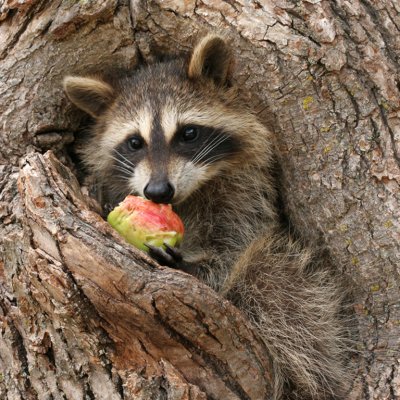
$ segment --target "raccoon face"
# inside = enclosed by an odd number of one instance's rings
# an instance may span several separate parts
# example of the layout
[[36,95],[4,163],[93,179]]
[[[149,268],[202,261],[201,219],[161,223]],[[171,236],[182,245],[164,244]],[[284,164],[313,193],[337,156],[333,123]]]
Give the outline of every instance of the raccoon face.
[[106,199],[111,203],[120,201],[129,193],[139,195],[159,203],[180,203],[216,175],[245,160],[240,157],[246,141],[240,134],[243,129],[251,129],[255,121],[238,110],[235,91],[227,86],[231,62],[230,51],[223,39],[214,35],[208,35],[196,46],[188,62],[181,60],[154,65],[138,71],[132,76],[124,77],[112,84],[96,78],[65,77],[64,88],[71,101],[95,118],[94,135],[83,155],[88,167],[102,180]]
[[223,162],[238,151],[238,141],[222,130],[207,126],[193,123],[176,123],[173,134],[169,138],[165,136],[165,128],[161,125],[150,130],[150,134],[147,138],[139,131],[130,135],[113,149],[112,175],[127,183],[131,192],[161,203],[180,202],[190,195],[193,191],[200,187],[202,183],[220,170]]

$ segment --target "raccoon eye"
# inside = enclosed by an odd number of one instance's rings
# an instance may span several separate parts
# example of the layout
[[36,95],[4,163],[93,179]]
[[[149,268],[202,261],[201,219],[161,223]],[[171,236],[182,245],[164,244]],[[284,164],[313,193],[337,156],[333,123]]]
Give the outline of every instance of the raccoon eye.
[[128,139],[128,145],[129,149],[133,151],[138,150],[141,148],[142,148],[143,144],[142,140],[139,137],[135,136]]
[[187,142],[194,142],[199,136],[199,128],[195,126],[188,126],[184,128],[183,128],[181,136],[182,141]]

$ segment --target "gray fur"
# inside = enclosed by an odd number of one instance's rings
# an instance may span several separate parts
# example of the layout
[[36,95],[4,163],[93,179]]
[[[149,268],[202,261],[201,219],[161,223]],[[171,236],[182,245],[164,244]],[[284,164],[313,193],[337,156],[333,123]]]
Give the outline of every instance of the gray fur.
[[[200,42],[188,63],[181,59],[148,67],[131,76],[109,82],[117,96],[110,101],[107,109],[96,119],[93,129],[93,137],[83,151],[83,158],[92,173],[99,182],[103,202],[110,202],[114,205],[132,191],[141,194],[141,189],[115,179],[113,148],[124,141],[129,132],[129,126],[146,126],[148,136],[153,126],[147,126],[148,112],[153,113],[160,120],[160,112],[168,103],[181,116],[205,121],[227,132],[240,142],[240,152],[207,165],[199,163],[191,165],[185,160],[174,157],[167,148],[165,158],[170,178],[180,175],[177,191],[185,192],[174,207],[185,223],[186,235],[181,249],[185,260],[195,266],[199,278],[231,300],[247,315],[258,330],[273,360],[275,380],[275,398],[321,399],[342,398],[349,378],[344,363],[347,338],[341,313],[344,302],[344,290],[340,280],[314,251],[302,245],[281,228],[276,207],[277,192],[272,174],[273,150],[271,134],[239,99],[236,91],[220,79],[228,79],[231,59],[214,60],[211,67],[219,69],[216,74],[202,67],[205,58],[217,52],[216,45],[227,58],[230,53],[223,39],[211,35]],[[142,162],[136,186],[144,184],[149,166]],[[123,167],[125,172],[134,169],[127,161]],[[93,80],[89,87],[93,93]],[[64,86],[68,94],[68,83]],[[202,48],[207,49],[205,56]]]

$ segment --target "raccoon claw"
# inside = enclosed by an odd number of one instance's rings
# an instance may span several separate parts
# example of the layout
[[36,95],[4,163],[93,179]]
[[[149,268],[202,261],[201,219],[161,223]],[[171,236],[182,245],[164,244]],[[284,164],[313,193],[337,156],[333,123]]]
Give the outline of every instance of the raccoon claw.
[[103,213],[106,218],[107,216],[114,208],[110,203],[105,203],[103,206]]
[[196,270],[195,266],[190,263],[185,262],[180,252],[177,248],[171,246],[164,242],[165,249],[151,245],[152,244],[145,243],[149,250],[149,255],[153,258],[160,264],[171,268],[178,269],[191,275],[196,276]]
[[183,258],[179,250],[175,247],[173,247],[168,244],[164,242],[164,245],[166,249],[166,253],[171,256],[173,257],[176,262],[182,262]]
[[[164,248],[154,246],[148,243],[144,243],[146,247],[148,247],[149,251],[149,255],[156,260],[159,264],[170,267],[175,268],[177,267],[177,264],[182,258],[179,253],[175,253],[170,249],[173,249],[169,246],[166,246],[166,250],[162,249]],[[174,253],[175,255],[179,254],[180,260],[175,258]]]
[[194,265],[189,262],[184,262],[183,258],[179,249],[175,247],[173,247],[166,243],[164,243],[164,245],[166,249],[166,253],[171,256],[172,256],[175,261],[175,264],[170,267],[175,268],[176,268],[191,275],[196,276],[196,273],[197,269]]

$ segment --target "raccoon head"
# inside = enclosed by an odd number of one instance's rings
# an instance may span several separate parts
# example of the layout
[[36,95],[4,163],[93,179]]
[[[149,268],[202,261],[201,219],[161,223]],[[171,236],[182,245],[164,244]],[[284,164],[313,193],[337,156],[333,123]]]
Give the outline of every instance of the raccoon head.
[[260,147],[251,138],[263,129],[254,116],[250,114],[238,99],[237,92],[229,84],[232,61],[230,49],[222,37],[210,35],[202,39],[194,49],[188,60],[179,59],[146,67],[120,78],[109,81],[96,77],[83,77],[69,76],[64,79],[64,88],[71,101],[94,118],[93,136],[83,152],[83,159],[102,184],[104,202],[116,203],[130,193],[142,196],[159,203],[180,203],[207,182],[219,175],[227,174],[234,166],[246,164],[260,153]]

